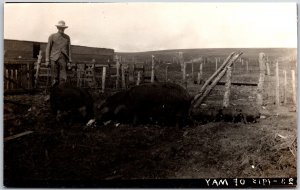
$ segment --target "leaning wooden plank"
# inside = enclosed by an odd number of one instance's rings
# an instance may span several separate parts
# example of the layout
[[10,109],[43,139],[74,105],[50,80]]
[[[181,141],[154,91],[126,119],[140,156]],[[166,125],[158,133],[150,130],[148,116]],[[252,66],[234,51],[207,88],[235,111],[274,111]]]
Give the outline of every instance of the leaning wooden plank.
[[8,142],[7,141],[15,139],[29,134],[33,133],[33,131],[27,131],[14,135],[4,138],[4,142]]
[[232,52],[226,59],[223,63],[217,70],[205,83],[201,88],[199,93],[195,99],[196,99],[201,96],[204,91],[206,88],[210,83],[224,68],[233,57],[236,53],[234,52]]
[[[192,100],[192,104],[194,108],[199,106],[202,102],[215,86],[224,75],[226,73],[227,69],[225,69],[227,68],[223,69],[215,79],[211,85],[206,89],[205,90],[201,96],[197,96],[199,97],[196,99],[196,95],[195,97],[193,101]],[[227,66],[230,67],[242,54],[242,52],[241,52],[237,54],[228,62]]]
[[193,107],[195,108],[199,106],[205,98],[211,91],[213,88],[224,75],[225,74],[227,69],[224,69],[217,77],[212,83],[204,92],[202,95],[203,96],[200,96],[198,100],[195,100],[194,98]]
[[213,79],[215,79],[225,67],[226,65],[229,66],[233,63],[232,61],[235,56],[236,58],[236,56],[241,54],[242,53],[237,54],[234,52],[230,54],[219,68],[209,79],[205,81],[204,85],[202,86],[198,94],[196,95],[195,96],[192,101],[192,103],[193,105],[196,101],[198,99],[202,96],[206,89],[208,85],[210,85]]

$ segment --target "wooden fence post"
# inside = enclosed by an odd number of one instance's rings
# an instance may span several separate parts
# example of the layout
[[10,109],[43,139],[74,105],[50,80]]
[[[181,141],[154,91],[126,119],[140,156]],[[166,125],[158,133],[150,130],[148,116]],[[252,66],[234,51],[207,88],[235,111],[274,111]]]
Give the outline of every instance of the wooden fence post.
[[119,59],[120,58],[116,57],[116,89],[120,88],[119,87],[120,74],[119,70],[120,72],[120,64]]
[[201,82],[201,76],[199,71],[197,74],[197,84],[200,84]]
[[155,71],[155,66],[154,55],[152,55],[152,60],[151,73],[151,83],[155,82],[154,81]]
[[270,76],[270,65],[269,56],[267,56],[266,67],[267,75]]
[[39,75],[40,66],[42,59],[42,50],[40,50],[39,53],[37,62],[36,67],[35,82],[34,87],[37,88],[38,79]]
[[186,64],[187,63],[183,62],[183,82],[186,86]]
[[30,83],[31,79],[30,74],[30,65],[28,64],[26,64],[27,71],[26,69],[26,71],[27,75],[26,73],[27,77],[27,88],[30,89]]
[[259,53],[259,69],[260,67],[259,81],[257,91],[257,104],[258,106],[262,106],[263,104],[263,90],[265,74],[265,54],[263,53]]
[[293,102],[296,106],[297,105],[296,98],[296,91],[295,76],[295,71],[293,70],[291,70],[292,80],[292,94]]
[[121,67],[121,73],[122,77],[121,75],[122,79],[122,88],[125,89],[126,88],[125,79],[125,71],[124,64],[122,64]]
[[202,74],[203,65],[201,61],[199,68],[198,78],[198,82],[197,80],[198,84],[201,84],[202,76],[203,72]]
[[181,52],[179,52],[179,59],[181,67],[182,72],[182,76],[183,84],[186,84],[186,62],[184,62],[183,55],[183,53]]
[[[92,59],[91,64],[92,62],[91,67],[91,74],[93,79],[92,80],[94,89],[95,88],[97,88],[96,75],[95,70],[96,60],[94,59]],[[109,60],[108,61],[109,63]]]
[[284,105],[288,104],[287,103],[287,75],[286,70],[283,70],[284,78]]
[[16,84],[16,88],[18,88],[20,84],[18,77],[18,69],[15,69],[15,80],[17,83]]
[[182,52],[178,52],[178,59],[177,60],[180,65],[181,69],[181,73],[183,70],[183,53]]
[[102,75],[102,92],[106,91],[105,90],[105,86],[106,74],[106,67],[103,67],[103,68],[102,72],[103,70]]
[[4,81],[4,90],[9,89],[7,88],[7,84],[8,80],[6,79],[5,79],[7,76],[7,71],[5,63],[4,66],[4,74],[3,72],[4,77],[5,77],[3,83]]
[[226,75],[226,79],[225,90],[223,102],[223,107],[226,108],[229,106],[230,95],[231,83],[231,79],[232,69],[231,67],[227,67]]
[[[77,70],[76,68],[77,72],[77,87],[81,87],[82,82],[81,77],[81,71],[79,65],[77,65]],[[53,82],[54,81],[50,81],[51,86]],[[50,72],[51,74],[51,69]]]
[[269,62],[266,62],[266,65],[267,75],[270,76],[270,71]]
[[194,81],[194,61],[193,59],[191,65],[192,63],[192,81]]
[[139,70],[137,73],[137,78],[136,85],[139,85],[140,83],[141,74]]
[[275,90],[276,104],[278,107],[280,104],[280,97],[279,86],[280,88],[279,83],[279,64],[277,59],[276,64],[276,85]]
[[216,62],[215,63],[215,71],[217,71],[218,67],[218,60],[219,59],[215,58]]
[[246,61],[246,70],[248,74],[249,68],[248,61]]
[[[14,80],[13,75],[14,77],[14,71],[11,67],[10,71],[10,75],[9,79],[12,81]],[[10,84],[10,89],[14,89],[14,83],[12,82]]]
[[134,83],[135,81],[135,72],[136,68],[135,70],[136,66],[136,63],[133,64],[132,77]]
[[166,66],[165,71],[165,81],[168,82],[168,66]]

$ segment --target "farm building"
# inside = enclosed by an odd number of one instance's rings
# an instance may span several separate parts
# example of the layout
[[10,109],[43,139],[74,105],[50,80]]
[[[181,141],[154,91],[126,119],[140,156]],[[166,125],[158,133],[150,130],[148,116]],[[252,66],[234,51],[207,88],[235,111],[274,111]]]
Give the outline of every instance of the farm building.
[[[43,54],[41,55],[45,55],[46,43],[42,42],[24,41],[5,39],[4,40],[4,48],[5,54],[4,56],[5,60],[8,59],[34,59],[36,60],[40,50],[42,50]],[[96,62],[101,63],[111,62],[113,60],[114,50],[112,49],[104,48],[88,47],[84,46],[72,45],[72,57],[74,62],[86,61],[90,61],[94,58]]]
[[[17,90],[20,88],[32,89],[38,82],[40,87],[44,87],[49,85],[49,80],[50,72],[49,68],[42,68],[45,61],[45,51],[47,43],[42,42],[24,41],[4,39],[4,55],[5,85],[5,90]],[[80,46],[72,45],[72,56],[73,66],[77,66],[76,72],[74,69],[69,69],[67,72],[69,80],[79,85],[87,82],[91,85],[95,85],[96,79],[102,72],[102,68],[106,67],[110,68],[114,62],[114,55],[115,53],[113,49]],[[38,56],[41,50],[42,59],[40,60],[41,68],[37,70]],[[106,75],[110,78],[110,72]]]

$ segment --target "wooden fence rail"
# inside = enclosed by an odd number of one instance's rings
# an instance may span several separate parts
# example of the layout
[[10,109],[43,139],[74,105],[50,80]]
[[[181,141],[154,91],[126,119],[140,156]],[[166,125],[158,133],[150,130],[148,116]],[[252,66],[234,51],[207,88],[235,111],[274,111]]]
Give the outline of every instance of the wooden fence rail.
[[33,68],[34,66],[32,62],[26,61],[22,63],[23,62],[14,62],[6,61],[4,64],[4,74],[5,78],[4,83],[4,91],[9,91],[25,89],[31,89],[33,88],[34,80],[33,75],[34,77]]

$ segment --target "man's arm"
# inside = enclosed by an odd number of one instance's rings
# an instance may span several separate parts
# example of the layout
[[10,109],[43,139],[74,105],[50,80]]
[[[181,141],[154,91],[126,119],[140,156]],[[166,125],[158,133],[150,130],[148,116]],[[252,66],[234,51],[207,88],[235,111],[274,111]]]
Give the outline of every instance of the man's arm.
[[50,59],[50,54],[52,46],[52,42],[53,44],[52,39],[52,35],[50,35],[48,39],[48,42],[46,48],[46,58],[45,56],[46,65],[48,63],[49,65]]
[[69,36],[68,52],[69,62],[72,63],[71,50],[71,41]]

